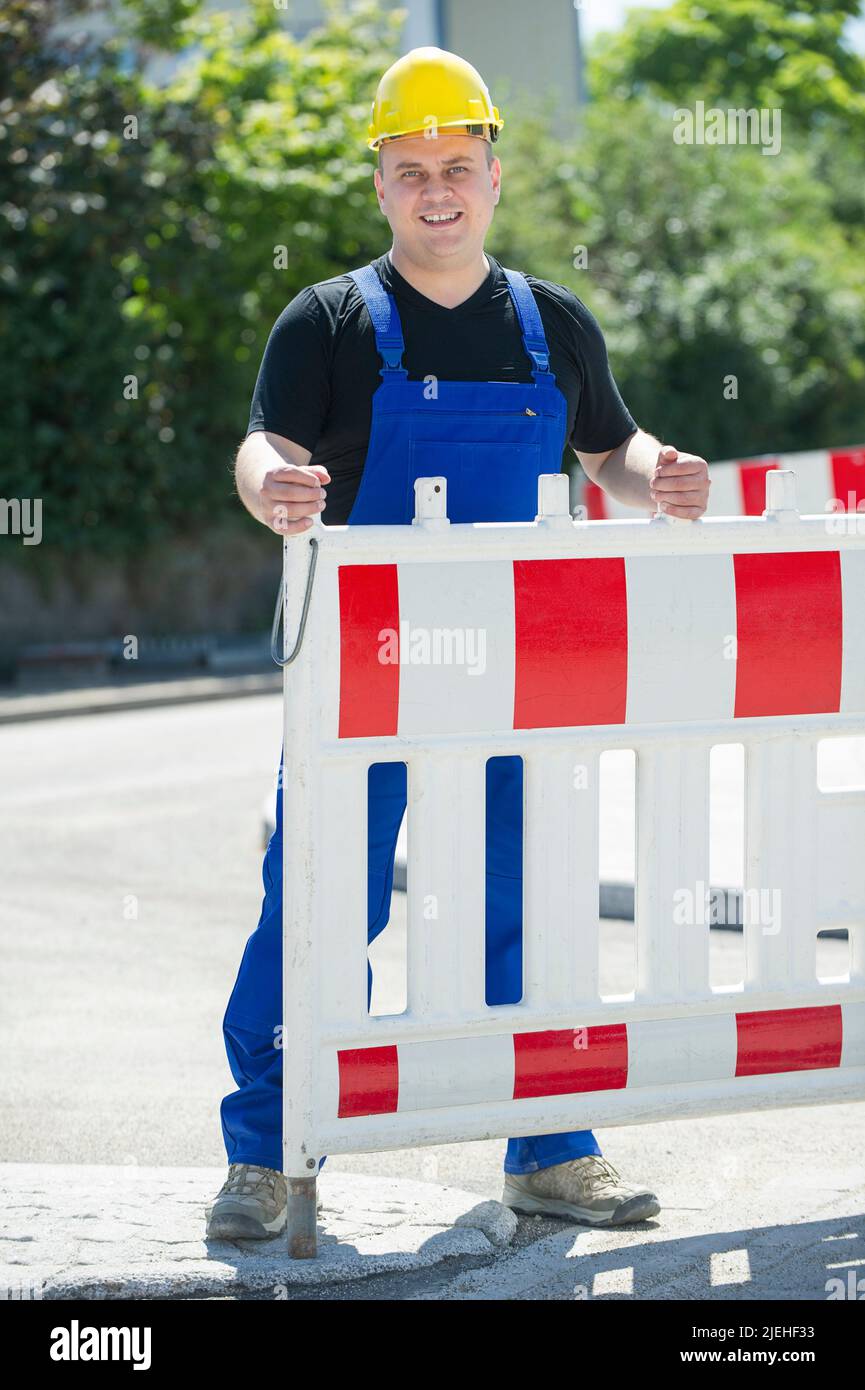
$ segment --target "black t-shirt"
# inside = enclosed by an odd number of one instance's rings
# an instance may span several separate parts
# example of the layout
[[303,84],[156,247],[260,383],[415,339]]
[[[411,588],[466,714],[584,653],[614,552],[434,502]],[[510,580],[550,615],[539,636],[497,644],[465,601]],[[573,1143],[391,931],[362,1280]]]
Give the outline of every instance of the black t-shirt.
[[[279,316],[266,345],[253,397],[248,434],[260,429],[282,435],[312,452],[310,463],[326,465],[331,478],[322,519],[326,524],[345,525],[359,486],[371,430],[372,396],[381,383],[381,364],[370,319],[356,283],[345,273],[301,290]],[[398,273],[386,253],[373,263],[385,287],[395,296],[405,343],[403,363],[410,379],[532,382],[531,363],[525,351],[514,306],[501,265],[489,254],[490,273],[475,293],[455,308],[442,307],[419,292]],[[576,452],[601,453],[616,447],[637,429],[610,372],[602,331],[590,311],[568,288],[527,275],[540,312],[550,352],[550,367],[567,402],[567,442]]]

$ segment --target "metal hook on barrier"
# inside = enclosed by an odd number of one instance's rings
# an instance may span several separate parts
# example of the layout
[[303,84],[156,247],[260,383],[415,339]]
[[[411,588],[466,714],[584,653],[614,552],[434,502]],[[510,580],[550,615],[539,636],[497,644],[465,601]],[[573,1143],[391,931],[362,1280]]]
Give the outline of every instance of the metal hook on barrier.
[[280,578],[271,633],[271,655],[274,662],[283,668],[292,663],[298,655],[302,644],[311,596],[317,557],[318,543],[317,539],[310,539],[311,553],[310,562],[299,626],[294,648],[288,656],[278,655],[278,638],[284,603],[284,576]]

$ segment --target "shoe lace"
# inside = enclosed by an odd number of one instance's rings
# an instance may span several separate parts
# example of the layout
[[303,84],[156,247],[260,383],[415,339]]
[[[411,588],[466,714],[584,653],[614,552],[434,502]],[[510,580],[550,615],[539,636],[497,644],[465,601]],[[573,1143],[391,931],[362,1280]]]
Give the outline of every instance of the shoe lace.
[[280,1175],[277,1171],[244,1164],[231,1164],[229,1170],[229,1174],[225,1187],[225,1191],[240,1195],[253,1195],[261,1186],[265,1186],[270,1197],[275,1197],[276,1182]]
[[594,1190],[620,1182],[620,1176],[615,1168],[603,1157],[596,1155],[591,1155],[581,1159],[569,1161],[567,1165],[590,1189]]

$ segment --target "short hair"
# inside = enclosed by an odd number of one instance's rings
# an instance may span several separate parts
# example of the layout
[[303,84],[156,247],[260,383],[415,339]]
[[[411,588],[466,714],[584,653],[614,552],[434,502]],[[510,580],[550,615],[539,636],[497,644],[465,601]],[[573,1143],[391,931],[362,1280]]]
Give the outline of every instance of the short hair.
[[[490,141],[485,139],[483,142],[485,146],[487,164],[488,168],[491,167],[494,158],[496,157],[493,145]],[[377,152],[378,168],[381,173],[383,173],[382,151],[383,145],[380,145]]]

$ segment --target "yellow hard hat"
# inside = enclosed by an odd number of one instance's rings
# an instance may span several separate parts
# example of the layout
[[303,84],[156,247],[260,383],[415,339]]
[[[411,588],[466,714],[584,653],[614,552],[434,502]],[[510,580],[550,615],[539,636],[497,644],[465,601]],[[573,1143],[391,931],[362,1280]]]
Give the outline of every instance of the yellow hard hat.
[[432,46],[415,48],[401,57],[381,77],[373,104],[367,142],[370,149],[376,150],[384,140],[432,129],[465,126],[470,134],[485,135],[485,128],[489,128],[489,140],[495,141],[504,122],[497,108],[492,105],[489,90],[477,70],[467,61],[456,54]]

